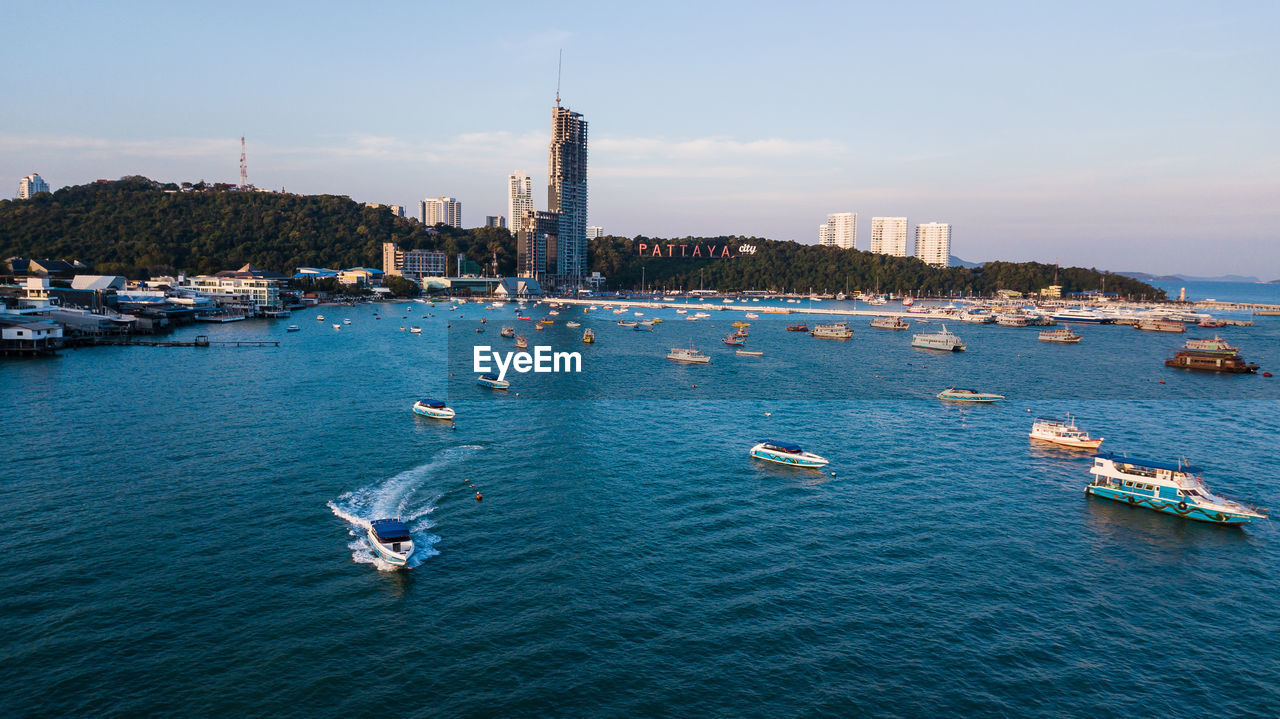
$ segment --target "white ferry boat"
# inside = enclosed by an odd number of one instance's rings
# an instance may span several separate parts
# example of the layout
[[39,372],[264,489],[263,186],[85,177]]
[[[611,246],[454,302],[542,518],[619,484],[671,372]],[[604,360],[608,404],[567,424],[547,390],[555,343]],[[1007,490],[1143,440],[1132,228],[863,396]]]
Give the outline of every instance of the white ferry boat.
[[991,393],[985,393],[970,389],[956,388],[949,388],[940,392],[936,395],[937,399],[945,401],[963,402],[970,403],[992,403],[1006,398],[1002,395]]
[[995,323],[1000,326],[1009,327],[1027,327],[1030,323],[1030,318],[1024,314],[1016,313],[1003,313],[995,316]]
[[1071,416],[1067,415],[1066,421],[1053,418],[1036,418],[1029,434],[1030,439],[1038,440],[1078,449],[1096,449],[1103,442],[1103,438],[1091,438],[1087,432],[1078,428]]
[[691,347],[689,348],[672,348],[666,358],[673,361],[684,363],[708,364],[711,361],[709,356]]
[[978,324],[987,324],[995,322],[994,316],[983,310],[966,310],[961,312],[958,318],[962,322]]
[[812,337],[829,339],[846,340],[852,338],[853,334],[852,330],[846,322],[838,322],[827,324],[815,324],[810,334]]
[[1113,318],[1109,317],[1103,313],[1081,307],[1073,309],[1061,309],[1057,311],[1052,315],[1052,319],[1056,321],[1095,324],[1108,324],[1114,322]]
[[894,316],[892,317],[878,317],[871,320],[870,325],[873,328],[892,330],[907,330],[911,325],[900,317]]
[[1068,327],[1064,327],[1056,329],[1043,331],[1039,333],[1038,340],[1043,342],[1060,343],[1079,343],[1083,337],[1075,333]]
[[405,566],[414,549],[414,545],[408,526],[398,519],[388,518],[375,520],[370,523],[367,535],[376,554],[384,561],[396,566]]
[[455,411],[448,407],[443,401],[431,399],[420,399],[413,405],[412,410],[415,414],[436,419],[453,419],[455,416]]
[[800,445],[792,443],[773,440],[765,440],[753,446],[749,453],[751,457],[762,460],[797,467],[821,467],[829,464],[829,460],[812,453],[804,451]]
[[965,351],[966,347],[958,336],[948,331],[943,324],[941,332],[931,333],[925,333],[913,335],[912,347],[956,352]]
[[1239,348],[1232,346],[1226,341],[1216,335],[1211,339],[1188,339],[1184,345],[1185,350],[1204,353],[1219,354],[1228,354],[1233,355],[1239,353]]
[[1086,494],[1126,503],[1193,520],[1217,524],[1242,525],[1268,516],[1267,510],[1245,505],[1213,494],[1203,482],[1199,470],[1182,461],[1170,462],[1144,460],[1112,454],[1098,454],[1090,471],[1096,478],[1085,488]]

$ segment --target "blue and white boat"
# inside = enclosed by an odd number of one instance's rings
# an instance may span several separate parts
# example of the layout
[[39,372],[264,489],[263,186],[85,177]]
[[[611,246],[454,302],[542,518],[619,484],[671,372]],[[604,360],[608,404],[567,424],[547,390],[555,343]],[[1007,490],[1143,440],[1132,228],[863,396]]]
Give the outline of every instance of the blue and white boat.
[[1203,522],[1218,524],[1242,525],[1268,516],[1267,510],[1246,505],[1214,495],[1207,487],[1199,475],[1200,470],[1181,461],[1175,462],[1145,460],[1113,454],[1096,454],[1090,472],[1096,478],[1085,488],[1086,494]]
[[956,388],[948,388],[938,393],[936,397],[940,400],[948,401],[972,403],[992,403],[1006,398],[1002,395],[991,393],[985,393],[970,389]]
[[415,414],[431,418],[451,420],[455,417],[455,411],[446,406],[445,402],[433,399],[419,399],[413,406],[412,410]]
[[398,519],[388,518],[371,521],[367,535],[376,554],[383,560],[395,566],[405,566],[414,549],[412,538],[408,526]]
[[1098,311],[1088,309],[1084,307],[1074,308],[1075,309],[1067,308],[1061,309],[1052,315],[1053,320],[1061,322],[1067,322],[1091,324],[1110,324],[1114,322],[1114,318],[1110,317],[1103,313]]
[[749,454],[753,458],[796,467],[821,467],[829,464],[829,460],[812,453],[804,451],[801,446],[793,443],[770,440],[765,440],[752,447]]
[[508,381],[501,379],[495,374],[482,374],[477,379],[477,384],[494,389],[506,389],[511,385]]

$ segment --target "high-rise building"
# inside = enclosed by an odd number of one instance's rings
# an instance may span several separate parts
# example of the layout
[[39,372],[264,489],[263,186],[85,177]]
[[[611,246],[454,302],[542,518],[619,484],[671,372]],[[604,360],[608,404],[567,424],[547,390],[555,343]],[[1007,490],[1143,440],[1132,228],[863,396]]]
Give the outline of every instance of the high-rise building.
[[554,281],[567,287],[581,286],[587,267],[587,252],[586,231],[588,206],[587,179],[588,124],[580,113],[561,107],[557,97],[557,104],[553,111],[553,135],[549,150],[548,185],[548,211],[558,214],[560,225],[557,232],[557,256],[555,262],[548,256],[548,272],[557,275]]
[[587,226],[586,231],[586,235],[587,239],[597,239],[604,236],[604,231],[602,226]]
[[50,192],[49,185],[36,173],[22,178],[19,183],[18,198],[23,200],[29,199],[36,194],[42,192]]
[[907,244],[908,222],[906,217],[872,217],[870,252],[902,257],[907,257]]
[[938,267],[949,267],[951,232],[951,227],[949,223],[931,222],[917,225],[915,236],[915,256],[927,264]]
[[834,246],[846,249],[856,249],[857,219],[857,213],[835,213],[828,215],[826,224],[820,225],[819,234],[819,245]]
[[506,218],[501,215],[496,216],[486,216],[485,223],[485,227],[505,229],[507,227]]
[[444,276],[446,271],[446,254],[442,251],[416,249],[412,250],[402,250],[393,242],[383,242],[383,273],[388,276],[403,276],[418,280],[424,277],[435,277]]
[[560,213],[528,210],[521,219],[520,230],[517,234],[517,246],[516,271],[518,276],[538,279],[542,283],[553,272],[559,263],[560,249],[557,234],[563,225]]
[[510,221],[510,229],[514,235],[522,229],[520,224],[526,212],[534,210],[534,206],[531,180],[529,176],[517,170],[508,176],[508,217]]
[[455,227],[462,228],[462,215],[461,204],[456,198],[448,197],[427,198],[419,203],[419,216],[424,225],[429,227],[441,223]]

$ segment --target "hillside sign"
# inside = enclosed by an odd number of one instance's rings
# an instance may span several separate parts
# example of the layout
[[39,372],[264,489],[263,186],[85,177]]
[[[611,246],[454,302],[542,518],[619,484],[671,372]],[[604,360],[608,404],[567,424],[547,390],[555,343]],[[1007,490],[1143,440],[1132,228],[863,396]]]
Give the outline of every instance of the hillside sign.
[[749,244],[741,244],[733,249],[729,244],[701,243],[685,243],[664,242],[660,243],[636,243],[637,254],[642,257],[667,258],[730,258],[746,255],[756,254],[757,246]]

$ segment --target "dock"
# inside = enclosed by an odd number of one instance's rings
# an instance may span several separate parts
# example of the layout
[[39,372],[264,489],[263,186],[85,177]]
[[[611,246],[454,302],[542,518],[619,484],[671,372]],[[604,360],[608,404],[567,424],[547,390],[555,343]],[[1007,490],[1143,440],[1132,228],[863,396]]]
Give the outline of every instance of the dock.
[[223,340],[210,340],[207,335],[198,335],[193,340],[185,341],[161,341],[139,338],[131,336],[117,336],[95,337],[89,344],[97,346],[135,346],[158,347],[278,347],[280,342],[269,340],[243,340],[239,339]]
[[727,311],[752,312],[762,316],[769,315],[783,316],[793,314],[837,316],[893,317],[916,318],[929,315],[915,314],[899,311],[876,309],[863,310],[853,309],[834,309],[816,308],[801,306],[781,308],[774,306],[756,306],[740,303],[721,303],[717,304],[703,303],[683,303],[603,299],[599,298],[587,300],[575,298],[554,298],[547,301],[563,304],[586,306],[607,304],[632,308],[667,309],[683,309],[703,311]]

